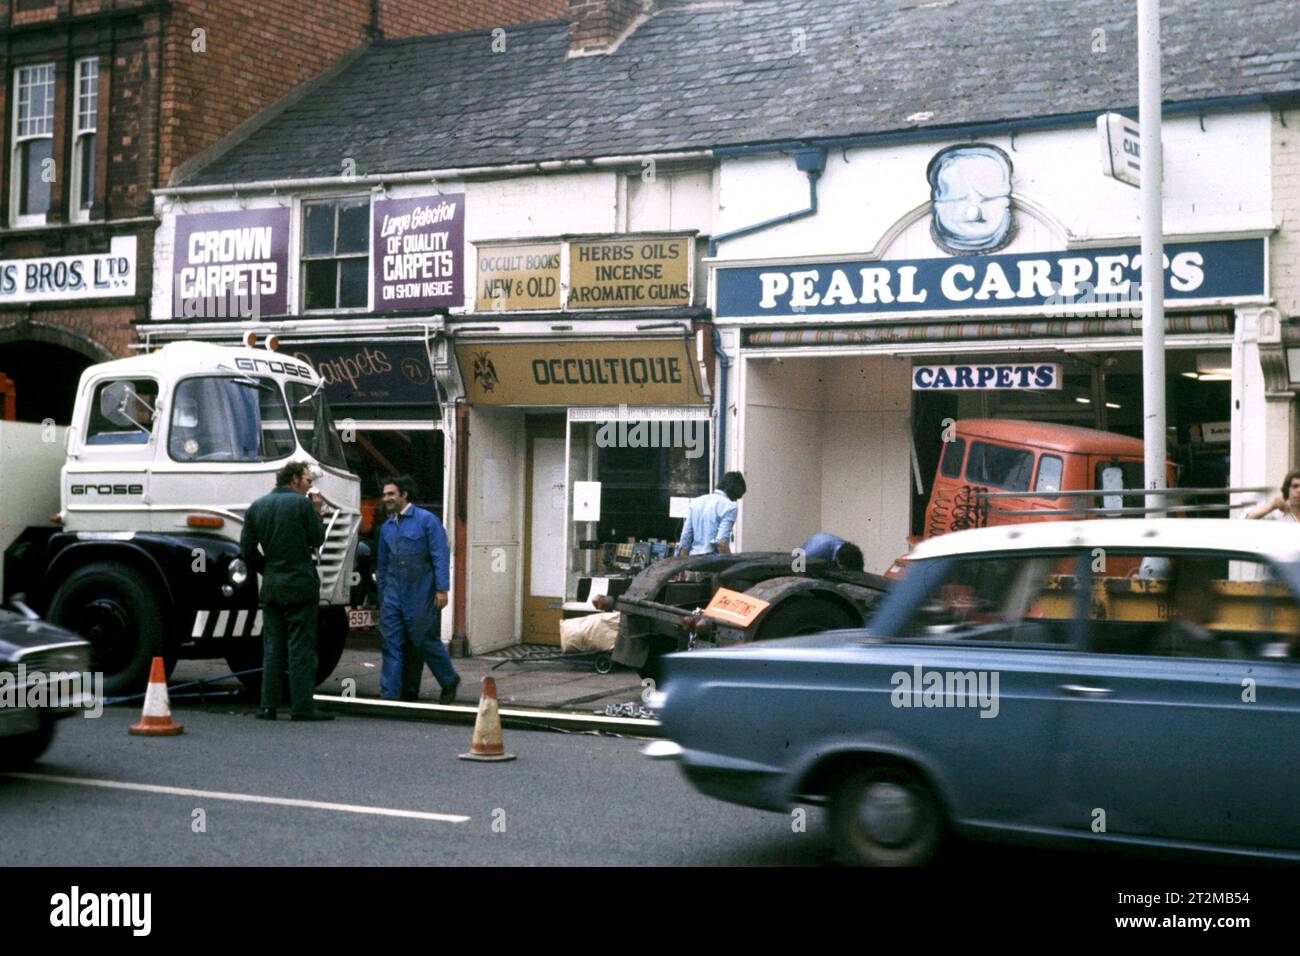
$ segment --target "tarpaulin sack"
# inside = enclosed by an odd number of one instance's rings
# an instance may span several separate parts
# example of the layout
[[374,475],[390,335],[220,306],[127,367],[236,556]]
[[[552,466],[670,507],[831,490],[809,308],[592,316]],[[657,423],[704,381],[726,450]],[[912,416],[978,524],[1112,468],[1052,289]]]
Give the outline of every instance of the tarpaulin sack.
[[561,649],[563,653],[578,652],[600,652],[612,650],[617,639],[620,617],[620,612],[596,613],[561,621],[560,626]]

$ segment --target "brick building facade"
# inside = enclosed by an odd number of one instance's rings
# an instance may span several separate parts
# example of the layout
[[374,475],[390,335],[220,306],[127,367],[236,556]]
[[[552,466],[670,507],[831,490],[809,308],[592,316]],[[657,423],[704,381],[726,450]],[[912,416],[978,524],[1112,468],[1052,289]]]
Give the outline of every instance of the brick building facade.
[[372,39],[433,34],[565,15],[567,0],[310,0],[282,0],[272,5],[205,0],[0,0],[0,101],[5,117],[0,165],[0,371],[16,384],[19,419],[67,421],[79,372],[91,363],[129,354],[135,322],[146,318],[152,281],[153,203],[151,189],[167,184],[176,168]]

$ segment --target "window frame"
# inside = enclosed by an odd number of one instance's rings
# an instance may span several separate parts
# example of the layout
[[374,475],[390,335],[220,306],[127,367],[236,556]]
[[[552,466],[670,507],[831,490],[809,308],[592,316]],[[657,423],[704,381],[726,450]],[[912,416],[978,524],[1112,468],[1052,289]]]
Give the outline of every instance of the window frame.
[[[372,267],[373,203],[374,196],[368,192],[360,194],[354,193],[339,195],[304,197],[298,202],[296,260],[297,278],[296,287],[298,296],[297,311],[300,315],[363,314],[372,311],[373,283]],[[365,248],[364,252],[338,254],[339,207],[350,203],[364,203],[367,210]],[[332,251],[327,255],[306,253],[306,222],[309,206],[329,205],[334,209]],[[334,305],[314,308],[307,308],[307,263],[320,261],[335,262]],[[339,306],[342,274],[336,263],[345,259],[360,259],[366,261],[366,302],[360,306]]]
[[[54,136],[57,107],[57,86],[59,73],[56,60],[16,65],[13,69],[11,90],[13,95],[10,110],[10,122],[11,140],[9,180],[10,215],[9,220],[12,228],[47,225],[49,218],[49,210],[53,208],[54,192],[51,182],[50,206],[42,213],[21,214],[25,167],[21,157],[25,145],[40,139],[49,139],[52,158],[55,150]],[[49,68],[49,134],[19,134],[20,110],[22,102],[22,77],[24,72],[39,70]]]
[[[1128,546],[1106,549],[1107,558],[1118,557],[1212,558],[1229,562],[1240,562],[1266,566],[1273,574],[1277,582],[1286,588],[1294,605],[1300,609],[1300,568],[1294,564],[1280,563],[1265,555],[1231,550],[1215,550],[1204,548],[1176,548],[1162,547],[1154,542],[1150,547]],[[1091,601],[1086,624],[1086,642],[1081,649],[1089,655],[1098,659],[1117,660],[1149,660],[1222,664],[1235,663],[1256,666],[1274,664],[1300,668],[1300,657],[1254,657],[1230,658],[1173,654],[1151,654],[1120,652],[1105,649],[1099,639],[1098,620],[1091,617]],[[1084,593],[1091,595],[1095,579],[1108,577],[1098,574],[1089,564]]]
[[[89,222],[96,206],[95,185],[95,157],[93,151],[91,158],[90,182],[91,204],[85,208],[81,208],[81,195],[86,175],[80,141],[87,136],[93,137],[91,150],[98,150],[98,132],[100,76],[100,56],[79,57],[74,61],[72,107],[71,173],[69,177],[69,222]],[[93,97],[94,107],[88,114],[92,125],[82,127],[82,101]],[[92,81],[93,92],[87,95],[83,94],[83,82],[86,78]],[[94,68],[86,71],[83,77],[83,70],[92,63]]]
[[[887,599],[903,606],[903,613],[897,608],[890,608],[888,616],[882,619],[872,618],[867,629],[889,644],[908,644],[952,648],[979,647],[1012,650],[1086,653],[1091,643],[1091,633],[1086,616],[1089,591],[1081,582],[1092,580],[1089,571],[1090,551],[1066,545],[1051,549],[996,551],[938,556],[925,559],[925,567],[938,575],[938,582],[922,582],[916,568],[923,562],[916,562]],[[1068,628],[1070,641],[1054,643],[1004,640],[991,636],[914,635],[898,632],[913,623],[923,603],[936,589],[950,582],[954,566],[969,562],[984,561],[1032,560],[1041,558],[1052,562],[1070,558],[1074,563],[1076,584],[1072,605],[1072,619]],[[1004,627],[1005,623],[985,625],[990,633]]]

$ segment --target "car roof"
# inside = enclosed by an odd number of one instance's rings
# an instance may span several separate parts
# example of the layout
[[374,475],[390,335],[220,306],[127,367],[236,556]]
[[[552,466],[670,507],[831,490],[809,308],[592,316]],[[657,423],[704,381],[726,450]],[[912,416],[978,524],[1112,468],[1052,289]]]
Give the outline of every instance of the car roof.
[[922,542],[907,556],[912,560],[988,552],[1029,551],[1053,548],[1131,548],[1157,550],[1206,550],[1252,553],[1281,562],[1300,561],[1300,524],[1280,521],[1209,518],[1145,519],[1122,518],[1102,519],[1069,522],[1051,521],[1023,523],[948,533]]
[[954,423],[957,435],[1021,444],[1036,448],[1083,454],[1112,454],[1129,455],[1141,458],[1145,452],[1142,440],[1125,435],[1077,426],[1009,419],[963,419]]

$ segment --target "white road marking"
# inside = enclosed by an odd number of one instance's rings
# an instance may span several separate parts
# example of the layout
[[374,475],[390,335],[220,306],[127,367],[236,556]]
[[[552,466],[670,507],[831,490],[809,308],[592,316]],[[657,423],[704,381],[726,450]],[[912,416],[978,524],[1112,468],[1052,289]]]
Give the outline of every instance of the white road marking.
[[453,823],[470,822],[468,816],[366,806],[297,799],[233,793],[95,779],[17,772],[0,773],[0,777],[153,793],[312,809]]

